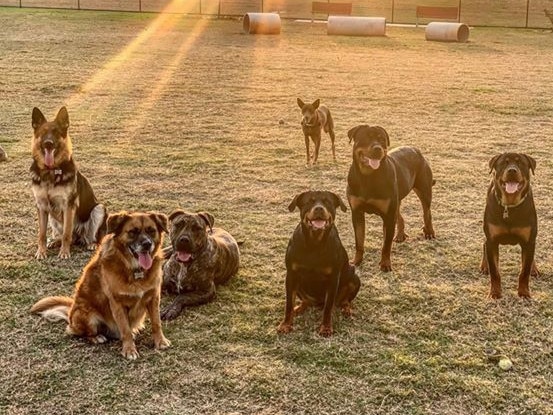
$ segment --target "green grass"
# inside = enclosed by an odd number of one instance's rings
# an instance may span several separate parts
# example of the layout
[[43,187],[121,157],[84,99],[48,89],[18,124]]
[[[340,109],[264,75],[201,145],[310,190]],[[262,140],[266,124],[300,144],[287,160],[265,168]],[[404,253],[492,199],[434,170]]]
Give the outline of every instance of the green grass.
[[[161,34],[148,28],[158,15],[0,9],[3,40],[0,46],[0,145],[7,151],[10,161],[0,164],[0,297],[0,371],[0,414],[78,413],[254,414],[550,414],[553,301],[551,280],[553,200],[551,148],[553,79],[550,34],[542,31],[474,28],[466,45],[425,42],[423,29],[390,27],[385,38],[326,37],[324,27],[285,21],[281,36],[243,36],[238,20],[212,21],[170,16]],[[219,225],[243,242],[240,273],[229,285],[219,289],[216,302],[188,310],[177,320],[163,325],[173,347],[163,353],[153,350],[149,327],[136,339],[141,358],[131,363],[122,358],[117,341],[94,347],[64,334],[64,325],[45,322],[27,312],[34,301],[46,295],[69,294],[90,254],[74,250],[70,260],[60,261],[53,252],[42,262],[35,261],[37,223],[29,176],[32,107],[37,106],[51,119],[62,104],[68,107],[76,160],[109,210],[153,209],[168,213],[175,208],[211,211]],[[286,210],[294,195],[309,188],[331,190],[344,197],[351,152],[346,130],[360,123],[380,125],[388,130],[393,146],[409,144],[419,147],[429,160],[435,175],[433,210],[437,240],[428,242],[421,237],[422,215],[417,198],[411,195],[402,203],[408,242],[393,245],[391,274],[377,271],[382,228],[379,218],[367,217],[366,257],[359,271],[362,284],[351,320],[335,314],[335,336],[326,340],[315,334],[322,315],[315,309],[296,319],[293,333],[281,337],[275,332],[284,310],[284,252],[299,215]],[[533,185],[540,225],[536,260],[543,276],[531,280],[532,301],[521,301],[515,294],[520,255],[518,247],[502,247],[500,255],[504,298],[496,302],[486,299],[489,281],[478,273],[483,238],[482,221],[490,158],[501,151],[524,151],[538,159]],[[331,162],[329,140],[324,137],[318,167],[306,168],[296,97],[309,101],[319,97],[331,110],[336,123],[338,162]],[[515,365],[506,373],[483,356],[487,345],[502,349]],[[339,212],[336,223],[348,254],[354,245],[350,215]],[[147,35],[124,55],[118,55],[140,34]]]

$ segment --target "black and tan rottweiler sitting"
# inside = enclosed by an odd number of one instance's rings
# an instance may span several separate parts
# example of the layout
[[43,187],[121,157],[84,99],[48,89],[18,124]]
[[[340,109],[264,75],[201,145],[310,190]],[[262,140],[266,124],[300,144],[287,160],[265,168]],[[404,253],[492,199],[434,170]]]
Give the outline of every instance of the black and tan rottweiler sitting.
[[232,235],[223,229],[214,227],[214,217],[208,212],[191,213],[178,209],[169,214],[171,246],[164,250],[164,256],[168,259],[163,268],[163,292],[176,295],[172,302],[161,310],[161,319],[166,320],[172,320],[179,316],[185,307],[195,306],[207,303],[213,300],[216,294],[216,286],[227,283],[238,271],[240,259],[240,254],[238,244]]
[[[285,259],[287,271],[286,280],[286,303],[284,319],[278,328],[278,333],[287,333],[292,330],[293,316],[305,311],[309,306],[323,307],[323,319],[318,332],[322,336],[329,336],[333,334],[332,313],[335,306],[340,307],[345,316],[351,316],[351,303],[357,294],[360,287],[360,281],[355,272],[355,267],[349,264],[348,256],[341,242],[334,222],[337,206],[345,213],[346,207],[340,197],[328,191],[307,191],[296,196],[288,207],[291,212],[298,208],[300,209],[301,221],[296,228],[289,242]],[[301,302],[295,307],[296,294]]]
[[[324,105],[320,105],[320,100],[318,99],[311,104],[306,104],[299,98],[297,98],[297,103],[302,112],[302,118],[301,125],[305,140],[306,153],[308,165],[317,163],[321,140],[321,129],[329,134],[331,141],[333,160],[336,161],[335,152],[335,142],[334,123],[329,109]],[[310,152],[310,137],[315,146],[314,152],[312,158]]]
[[[353,265],[359,265],[363,259],[365,232],[365,213],[377,214],[383,219],[384,237],[380,266],[381,271],[391,271],[391,251],[392,241],[403,242],[407,236],[404,231],[404,220],[400,213],[400,201],[412,190],[416,193],[422,203],[424,224],[423,231],[425,239],[433,239],[435,235],[432,223],[431,213],[432,187],[434,183],[431,168],[426,160],[417,148],[404,146],[388,151],[390,143],[388,134],[382,127],[376,126],[360,125],[348,131],[348,137],[353,143],[353,160],[348,174],[347,195],[352,212],[352,220],[354,229],[356,250]],[[394,240],[395,223],[397,222],[397,232]]]
[[530,182],[530,171],[535,172],[536,162],[532,157],[525,154],[513,153],[503,153],[492,158],[489,162],[490,171],[493,175],[487,194],[483,225],[486,240],[484,244],[483,255],[480,268],[482,273],[490,275],[491,285],[489,297],[496,299],[501,297],[501,281],[499,271],[499,244],[521,245],[522,262],[518,285],[518,296],[530,298],[529,283],[529,277],[540,275],[534,263],[535,246],[537,231],[537,217]]

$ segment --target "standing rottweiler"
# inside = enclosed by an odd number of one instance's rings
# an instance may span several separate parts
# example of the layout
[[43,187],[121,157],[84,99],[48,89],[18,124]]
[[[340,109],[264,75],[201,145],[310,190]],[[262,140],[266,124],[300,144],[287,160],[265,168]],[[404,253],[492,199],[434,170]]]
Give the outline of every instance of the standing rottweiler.
[[317,162],[321,140],[321,131],[323,128],[325,132],[329,134],[331,140],[333,159],[336,162],[335,151],[335,143],[334,123],[329,109],[324,105],[320,105],[320,100],[318,99],[311,104],[306,104],[299,98],[297,98],[297,102],[302,112],[302,119],[301,123],[302,129],[305,139],[307,161],[307,165],[311,164],[311,157],[309,147],[309,143],[310,137],[315,146],[312,161],[313,165]]
[[[337,206],[345,212],[347,209],[340,197],[328,191],[307,191],[296,196],[288,207],[291,213],[298,207],[300,211],[301,222],[296,228],[289,242],[285,259],[287,271],[286,282],[286,306],[284,319],[278,328],[279,333],[289,333],[292,329],[293,315],[301,313],[310,306],[318,306],[323,308],[323,320],[318,332],[322,336],[329,336],[333,334],[332,321],[332,313],[335,305],[341,308],[345,316],[351,316],[351,303],[357,294],[360,287],[360,281],[355,272],[355,267],[349,264],[348,256],[342,244],[334,223]],[[302,302],[294,308],[296,294]]]
[[486,239],[480,268],[482,273],[490,275],[491,285],[489,297],[496,299],[501,297],[501,281],[498,268],[499,260],[499,244],[520,245],[522,253],[522,262],[518,286],[518,296],[530,298],[529,285],[529,277],[540,275],[534,263],[535,244],[537,233],[537,218],[530,181],[530,171],[534,174],[536,162],[533,158],[525,154],[515,153],[505,153],[494,156],[489,162],[490,173],[494,172],[487,194],[483,226]]
[[348,131],[348,137],[353,143],[353,160],[348,174],[347,195],[352,212],[352,219],[355,236],[356,251],[353,261],[354,266],[360,264],[363,258],[365,233],[365,213],[377,214],[383,219],[384,239],[380,264],[380,270],[387,272],[392,270],[390,256],[395,227],[397,222],[396,242],[403,242],[407,236],[404,231],[404,220],[400,213],[400,201],[413,189],[422,203],[424,223],[423,231],[425,239],[433,239],[435,235],[432,223],[430,207],[432,198],[432,187],[434,183],[430,166],[417,148],[411,147],[400,147],[388,152],[390,143],[388,134],[382,127],[376,126],[360,125]]

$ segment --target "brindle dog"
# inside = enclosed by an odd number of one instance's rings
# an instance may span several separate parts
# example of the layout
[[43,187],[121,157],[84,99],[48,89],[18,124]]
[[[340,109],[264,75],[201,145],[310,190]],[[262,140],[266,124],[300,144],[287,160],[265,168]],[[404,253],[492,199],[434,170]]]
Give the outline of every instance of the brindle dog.
[[170,234],[171,246],[165,250],[165,257],[169,259],[164,266],[163,289],[167,293],[176,295],[172,303],[162,309],[160,317],[164,320],[172,320],[179,316],[185,307],[204,304],[214,300],[216,293],[216,286],[227,283],[238,271],[240,256],[238,245],[235,239],[226,231],[220,228],[213,228],[214,218],[209,212],[189,213],[179,209],[172,212],[169,217],[171,225]]
[[490,173],[494,174],[488,189],[483,226],[486,239],[483,250],[483,256],[480,268],[482,273],[490,275],[491,285],[489,297],[496,299],[501,297],[501,280],[499,272],[499,244],[517,245],[521,245],[522,261],[518,284],[518,296],[526,298],[530,298],[529,283],[529,276],[539,276],[534,260],[535,248],[538,225],[532,190],[530,183],[530,171],[534,174],[536,162],[533,158],[525,154],[517,153],[503,153],[492,158],[489,162]]
[[[307,164],[316,163],[318,159],[319,152],[321,141],[321,129],[329,134],[331,140],[333,159],[336,162],[335,149],[335,143],[334,123],[329,109],[324,105],[320,105],[320,100],[318,99],[311,104],[306,104],[299,98],[297,98],[297,103],[302,112],[302,118],[301,125],[305,140]],[[310,137],[315,146],[314,152],[312,158],[310,152]]]
[[[65,106],[60,109],[54,121],[48,122],[40,110],[35,107],[32,114],[32,125],[34,132],[32,143],[32,152],[33,162],[30,169],[32,181],[32,189],[37,205],[39,226],[38,239],[38,247],[35,256],[38,260],[46,257],[47,249],[60,245],[59,258],[69,258],[71,244],[83,245],[90,250],[94,249],[105,233],[106,208],[98,202],[87,179],[79,170],[73,158],[71,139],[68,134],[69,118]],[[52,229],[52,240],[47,244],[46,236],[48,222]]]

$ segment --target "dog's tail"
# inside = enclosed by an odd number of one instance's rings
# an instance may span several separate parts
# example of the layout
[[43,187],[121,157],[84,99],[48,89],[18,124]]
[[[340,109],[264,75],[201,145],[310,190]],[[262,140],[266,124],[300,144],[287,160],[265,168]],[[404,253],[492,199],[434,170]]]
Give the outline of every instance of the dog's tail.
[[73,304],[73,299],[69,297],[56,296],[54,297],[47,297],[40,300],[31,307],[31,313],[39,314],[44,318],[50,321],[58,321],[63,320],[69,323],[69,310]]

